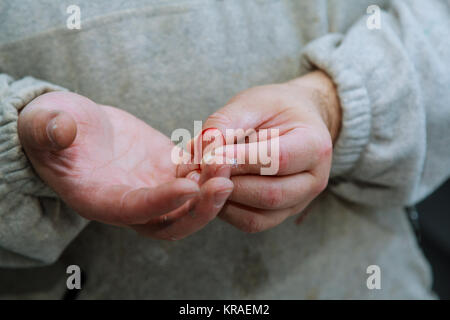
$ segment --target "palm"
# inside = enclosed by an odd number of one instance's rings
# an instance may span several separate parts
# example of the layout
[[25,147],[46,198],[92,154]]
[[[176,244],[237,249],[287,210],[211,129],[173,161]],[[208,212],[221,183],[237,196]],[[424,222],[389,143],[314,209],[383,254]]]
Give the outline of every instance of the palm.
[[70,154],[69,158],[75,167],[79,169],[78,177],[69,178],[67,183],[76,183],[79,178],[98,184],[107,185],[128,185],[136,188],[141,187],[154,187],[158,185],[175,179],[176,173],[176,165],[172,162],[170,157],[173,145],[167,137],[130,114],[112,107],[101,106],[99,112],[104,112],[106,121],[89,123],[79,126],[78,136],[72,147],[64,151]]
[[182,178],[177,178],[177,166],[172,160],[173,145],[167,137],[130,114],[116,108],[99,105],[88,99],[77,94],[66,92],[52,92],[41,95],[29,103],[19,114],[18,133],[23,147],[37,174],[71,207],[85,218],[115,225],[127,225],[143,235],[160,239],[181,239],[201,229],[218,214],[233,189],[229,169],[216,171],[215,166],[206,166],[200,175],[188,166],[184,166],[178,173]]
[[[65,101],[63,96],[58,98],[57,104],[64,104],[64,110],[76,121],[77,133],[76,138],[69,147],[60,151],[52,152],[29,150],[25,149],[35,169],[41,178],[60,195],[63,200],[80,213],[88,218],[101,220],[111,212],[111,206],[120,203],[122,195],[127,191],[142,188],[153,188],[176,179],[176,166],[171,160],[171,153],[173,145],[168,138],[142,121],[126,112],[116,108],[98,105],[87,99],[79,96],[70,96],[71,100]],[[55,101],[47,100],[45,105],[51,105]],[[103,200],[108,197],[108,201]]]

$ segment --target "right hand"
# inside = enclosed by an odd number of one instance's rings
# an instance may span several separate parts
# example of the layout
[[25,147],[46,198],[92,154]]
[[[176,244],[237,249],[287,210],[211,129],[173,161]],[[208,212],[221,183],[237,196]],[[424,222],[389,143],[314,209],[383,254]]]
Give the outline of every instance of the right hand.
[[201,177],[194,171],[186,178],[177,178],[177,165],[171,161],[172,142],[164,135],[129,113],[113,107],[99,105],[88,99],[77,94],[65,92],[52,92],[37,97],[22,110],[19,116],[18,127],[19,137],[24,149],[36,172],[67,204],[85,218],[109,224],[131,227],[140,233],[153,238],[172,240],[183,238],[201,229],[216,216],[231,193],[234,185],[229,179],[230,169],[225,167],[202,170]]

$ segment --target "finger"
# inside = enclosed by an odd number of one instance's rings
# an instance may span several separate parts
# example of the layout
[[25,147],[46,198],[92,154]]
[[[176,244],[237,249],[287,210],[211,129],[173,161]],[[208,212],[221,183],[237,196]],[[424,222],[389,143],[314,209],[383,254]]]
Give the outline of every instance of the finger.
[[201,164],[202,162],[203,155],[217,148],[226,144],[226,140],[221,131],[217,129],[213,128],[204,129],[204,130],[187,143],[186,148],[188,152],[191,156],[191,163],[195,165],[196,164]]
[[255,128],[259,128],[261,124],[267,121],[267,115],[273,115],[277,113],[280,106],[280,104],[276,97],[281,93],[279,91],[283,86],[272,85],[270,86],[262,86],[253,88],[245,91],[231,99],[225,106],[217,111],[209,117],[204,124],[204,128],[216,128],[219,130],[226,136],[226,129],[240,129],[245,130]]
[[234,189],[230,199],[234,202],[256,208],[265,209],[284,209],[292,207],[299,203],[312,200],[317,194],[321,192],[321,186],[318,186],[317,178],[308,172],[287,176],[278,176],[274,177],[249,175],[243,176],[235,176],[231,178],[234,185]]
[[[128,225],[135,224],[144,224],[153,218],[162,215],[178,208],[191,199],[197,196],[200,192],[198,184],[191,180],[187,179],[178,179],[154,188],[144,188],[134,189],[128,186],[120,185],[122,186],[104,187],[96,190],[91,198],[96,202],[95,208],[106,208],[101,211],[91,212],[90,218],[103,222],[114,224]],[[80,212],[90,212],[89,208],[85,208]]]
[[220,131],[216,129],[206,129],[187,143],[187,150],[186,154],[189,155],[188,159],[184,159],[184,163],[178,164],[177,169],[177,177],[186,177],[186,175],[195,170],[201,171],[200,165],[202,162],[202,158],[204,153],[215,149],[225,144],[225,140]]
[[[222,165],[213,163],[211,164],[202,164],[201,169],[197,169],[193,170],[186,174],[183,173],[186,178],[196,182],[201,185],[211,178],[218,177],[230,178],[231,168],[229,165]],[[201,168],[197,166],[193,168]],[[185,168],[186,171],[189,168]]]
[[77,126],[75,120],[67,112],[54,110],[53,111],[42,109],[33,109],[24,113],[19,116],[18,127],[19,136],[22,143],[26,149],[50,151],[58,151],[67,148],[72,144],[76,137],[77,131]]
[[249,233],[255,233],[265,231],[278,225],[292,215],[301,211],[302,209],[301,205],[294,208],[290,208],[278,210],[265,210],[253,208],[229,201],[220,212],[219,217],[223,220],[229,223],[240,230]]
[[215,218],[232,192],[233,184],[229,179],[223,178],[214,178],[209,180],[202,186],[199,198],[194,201],[190,201],[189,205],[185,205],[182,209],[173,212],[167,215],[154,219],[145,225],[137,226],[132,226],[136,231],[149,237],[168,240],[178,240],[186,237],[198,231]]
[[[232,165],[231,175],[257,174],[266,175],[288,175],[310,170],[322,159],[330,156],[332,148],[331,141],[328,141],[326,137],[322,138],[312,130],[301,128],[297,128],[277,138],[275,133],[272,139],[244,144],[227,145],[213,150],[216,158],[224,157],[224,162]],[[204,158],[210,157],[205,155]]]
[[200,171],[200,165],[198,164],[179,164],[177,167],[176,173],[176,177],[179,178],[187,178],[187,175],[194,171]]

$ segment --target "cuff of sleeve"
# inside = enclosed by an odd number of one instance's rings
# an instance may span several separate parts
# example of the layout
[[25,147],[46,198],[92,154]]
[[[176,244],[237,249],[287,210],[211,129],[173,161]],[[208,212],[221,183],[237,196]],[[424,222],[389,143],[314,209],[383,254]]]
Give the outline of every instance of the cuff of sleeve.
[[47,82],[28,77],[15,81],[6,74],[0,74],[0,180],[0,202],[3,197],[12,192],[19,192],[25,194],[29,194],[47,196],[54,196],[54,193],[37,177],[29,163],[21,146],[17,130],[17,121],[20,110],[35,98],[43,94],[53,91],[61,91],[65,89]]
[[331,172],[331,177],[341,176],[350,173],[360,158],[363,151],[369,142],[371,127],[371,117],[370,102],[363,78],[351,64],[347,62],[345,58],[340,55],[339,47],[343,37],[337,34],[331,34],[318,39],[312,42],[303,50],[301,58],[301,73],[303,74],[311,71],[315,69],[320,69],[328,74],[333,80],[337,88],[342,110],[342,122],[340,134],[335,144],[333,154],[333,160]]

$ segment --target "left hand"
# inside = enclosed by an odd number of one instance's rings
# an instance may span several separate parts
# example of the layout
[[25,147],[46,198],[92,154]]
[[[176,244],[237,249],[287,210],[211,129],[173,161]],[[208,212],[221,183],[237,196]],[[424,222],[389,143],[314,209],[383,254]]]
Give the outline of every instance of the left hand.
[[217,128],[226,137],[226,129],[252,129],[256,131],[258,149],[269,142],[260,135],[263,129],[279,129],[279,151],[278,158],[271,161],[278,161],[278,172],[271,176],[260,175],[262,166],[259,158],[257,164],[249,164],[249,147],[251,143],[227,142],[227,146],[215,150],[226,151],[226,157],[233,152],[248,161],[232,168],[232,179],[234,187],[231,197],[219,215],[223,219],[243,231],[252,233],[261,231],[274,227],[292,215],[300,213],[305,207],[327,187],[331,164],[333,142],[337,139],[341,120],[341,111],[335,86],[329,77],[321,71],[316,71],[286,83],[256,87],[245,91],[237,95],[224,107],[209,117],[204,126],[204,130],[208,128]]
[[203,170],[201,175],[192,172],[183,179],[176,179],[177,172],[181,167],[172,162],[171,155],[174,146],[169,138],[132,115],[115,107],[100,105],[83,96],[68,92],[51,92],[39,96],[24,107],[19,116],[18,131],[21,144],[35,171],[43,181],[53,189],[65,203],[86,219],[93,220],[108,224],[132,228],[141,234],[155,239],[172,240],[184,238],[200,230],[217,215],[234,187],[229,179],[229,168]]

